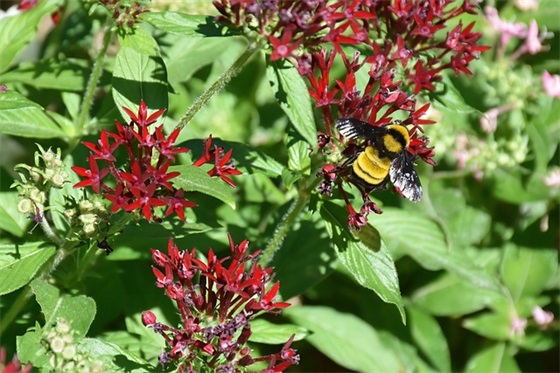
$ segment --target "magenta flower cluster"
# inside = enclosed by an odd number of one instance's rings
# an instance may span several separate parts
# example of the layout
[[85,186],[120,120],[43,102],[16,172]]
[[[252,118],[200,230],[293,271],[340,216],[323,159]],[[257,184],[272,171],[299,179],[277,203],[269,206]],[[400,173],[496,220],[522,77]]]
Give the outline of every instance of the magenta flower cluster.
[[277,313],[282,309],[288,307],[289,303],[275,301],[281,283],[273,283],[273,268],[262,268],[255,260],[260,251],[249,253],[249,243],[245,240],[236,245],[229,236],[231,256],[219,259],[211,248],[205,261],[200,259],[195,249],[188,251],[179,250],[171,238],[168,244],[167,255],[158,250],[151,250],[155,265],[153,271],[157,279],[156,285],[165,290],[165,294],[177,304],[182,323],[178,328],[158,323],[155,315],[149,311],[144,312],[142,318],[144,325],[152,328],[166,340],[167,348],[158,358],[163,365],[172,364],[181,372],[216,371],[238,372],[258,361],[267,361],[269,365],[267,372],[279,372],[299,362],[299,355],[290,347],[293,337],[289,339],[280,352],[260,357],[251,357],[251,350],[245,345],[252,333],[250,322],[258,313]]

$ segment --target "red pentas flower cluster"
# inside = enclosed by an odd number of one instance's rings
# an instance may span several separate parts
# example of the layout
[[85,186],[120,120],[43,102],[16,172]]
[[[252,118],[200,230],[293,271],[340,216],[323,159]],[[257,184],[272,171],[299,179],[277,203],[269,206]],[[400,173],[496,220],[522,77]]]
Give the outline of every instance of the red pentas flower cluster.
[[[291,58],[295,62],[301,74],[306,76],[310,71],[310,52],[320,46],[329,45],[340,53],[343,45],[368,46],[375,55],[382,54],[389,55],[392,60],[400,60],[404,68],[410,59],[416,61],[410,78],[416,83],[417,89],[431,87],[430,80],[438,77],[441,70],[451,67],[457,72],[470,72],[467,67],[470,61],[488,47],[476,46],[476,41],[480,38],[480,34],[471,32],[473,23],[464,28],[460,22],[447,36],[444,41],[436,41],[436,33],[445,28],[445,23],[465,13],[475,14],[478,1],[474,0],[366,0],[344,1],[310,0],[293,1],[277,0],[264,1],[248,0],[214,0],[213,4],[221,14],[217,19],[222,22],[237,26],[251,29],[267,39],[272,48],[271,60]],[[419,59],[419,55],[431,49],[434,53],[430,61]],[[445,64],[442,59],[447,54],[451,55]]]
[[[188,148],[175,146],[175,142],[181,129],[176,129],[167,136],[163,133],[163,125],[152,126],[165,111],[161,109],[149,116],[145,102],[141,101],[137,115],[127,108],[123,108],[132,120],[128,126],[116,121],[117,132],[102,130],[97,144],[85,141],[82,143],[92,151],[88,158],[89,168],[71,167],[75,172],[84,179],[73,186],[76,188],[90,186],[96,194],[101,194],[112,203],[112,213],[122,210],[129,212],[139,210],[147,220],[151,220],[155,209],[160,207],[165,209],[165,217],[175,212],[181,220],[185,220],[184,209],[196,206],[196,204],[185,199],[183,189],[177,189],[170,183],[171,179],[179,176],[179,172],[170,172],[169,168],[176,160],[176,154],[188,152]],[[226,175],[237,175],[241,173],[229,162],[231,151],[224,157],[220,155],[223,149],[215,147],[216,151],[209,153],[211,142],[211,136],[205,141],[207,148],[201,159],[195,162],[196,167],[208,162],[215,162],[214,168],[209,171],[210,176],[219,176],[232,186],[236,186]],[[115,153],[119,148],[125,148],[127,161],[118,166]]]
[[153,271],[157,279],[156,286],[165,289],[166,296],[176,302],[181,318],[181,325],[177,328],[159,323],[152,312],[146,310],[142,316],[143,323],[165,338],[167,345],[166,351],[158,357],[162,365],[172,364],[181,372],[214,371],[241,372],[257,361],[268,361],[270,367],[264,372],[281,372],[290,366],[299,362],[299,355],[290,347],[293,337],[289,339],[280,352],[260,357],[252,357],[250,348],[245,345],[252,333],[250,321],[261,312],[277,313],[291,304],[274,301],[281,284],[272,282],[273,276],[272,268],[263,268],[254,261],[260,252],[249,253],[246,239],[236,246],[229,236],[231,256],[219,259],[210,248],[206,261],[198,259],[195,249],[188,251],[179,250],[170,238],[166,255],[158,250],[151,250],[155,265]]

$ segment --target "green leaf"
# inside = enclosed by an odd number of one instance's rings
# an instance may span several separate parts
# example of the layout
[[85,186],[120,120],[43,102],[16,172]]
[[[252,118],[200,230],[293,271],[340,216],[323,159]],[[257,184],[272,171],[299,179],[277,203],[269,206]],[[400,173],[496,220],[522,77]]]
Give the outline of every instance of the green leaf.
[[29,100],[15,91],[10,90],[0,94],[0,133],[23,137],[36,138],[64,138],[64,133],[56,123],[47,115],[42,107],[34,102]]
[[5,243],[0,245],[0,296],[9,293],[22,287],[31,281],[41,266],[53,256],[56,250],[54,246],[40,242],[34,242],[21,245]]
[[291,324],[275,324],[261,318],[259,318],[251,321],[251,329],[252,333],[249,339],[252,342],[268,344],[285,344],[292,335],[294,335],[294,341],[303,340],[307,335],[307,330],[299,326]]
[[414,293],[413,298],[414,303],[434,315],[439,316],[450,316],[455,317],[467,314],[481,310],[491,304],[497,299],[503,299],[503,296],[493,291],[478,287],[455,275],[447,273],[430,283],[419,289]]
[[43,367],[49,365],[47,350],[41,342],[42,336],[42,328],[37,324],[34,329],[26,332],[23,336],[16,336],[17,354],[19,359],[22,364],[30,363],[35,367]]
[[493,179],[495,184],[492,190],[493,195],[499,199],[508,202],[516,204],[520,204],[528,202],[535,202],[549,199],[549,194],[550,188],[545,185],[543,181],[543,175],[535,174],[527,181],[524,181],[520,171],[510,171],[498,169],[493,172]]
[[310,164],[311,166],[310,149],[309,144],[303,140],[300,136],[295,133],[292,133],[287,144],[288,152],[288,169],[306,175],[310,175]]
[[0,80],[3,83],[17,82],[29,85],[39,89],[51,89],[65,91],[83,92],[89,75],[88,61],[84,60],[74,59],[69,58],[63,60],[49,59],[36,62],[29,62],[21,63],[17,68],[6,73],[0,76]]
[[390,349],[381,341],[377,331],[370,325],[352,314],[338,312],[328,307],[310,306],[302,306],[298,307],[291,307],[283,311],[283,314],[312,333],[305,339],[328,357],[339,365],[351,370],[361,372],[394,372],[405,371],[403,362],[399,361],[394,351]]
[[511,373],[520,372],[520,370],[512,355],[507,350],[507,345],[504,343],[499,343],[491,347],[483,350],[474,355],[468,362],[465,371],[468,373],[497,373],[506,372]]
[[25,233],[30,221],[28,217],[17,210],[17,205],[19,201],[18,192],[0,192],[0,229],[4,230],[18,237],[22,237]]
[[511,336],[510,332],[511,322],[510,317],[500,313],[485,313],[481,315],[470,317],[463,322],[464,327],[484,337],[495,340],[508,340]]
[[558,264],[558,250],[516,247],[512,244],[506,247],[500,269],[500,272],[503,282],[510,291],[512,298],[516,303],[521,297],[528,296],[537,296],[544,290],[549,282],[556,276]]
[[467,205],[463,192],[458,189],[443,189],[430,192],[430,200],[437,214],[438,222],[445,227],[450,239],[452,248],[468,247],[469,245],[479,244],[488,233],[491,225],[491,219],[489,214],[479,209]]
[[186,38],[181,36],[171,35],[167,35],[163,42],[171,43],[171,47],[166,49],[166,53],[163,57],[167,67],[169,83],[174,86],[178,83],[189,81],[194,74],[202,67],[215,63],[223,65],[222,59],[224,54],[234,55],[237,56],[239,47],[238,43],[230,37],[216,38]]
[[215,21],[214,17],[201,15],[190,15],[182,13],[166,11],[168,12],[153,12],[143,13],[141,17],[158,29],[167,32],[189,37],[199,37],[222,36],[223,25]]
[[317,131],[313,114],[312,106],[307,87],[302,77],[292,65],[285,63],[281,66],[276,62],[270,62],[267,67],[267,76],[270,82],[271,87],[275,94],[276,99],[300,135],[314,148],[317,143]]
[[[332,242],[325,229],[325,222],[317,212],[308,219],[299,219],[291,229],[285,239],[281,249],[273,257],[272,265],[275,269],[276,278],[281,283],[280,290],[283,299],[289,299],[299,295],[319,283],[332,273],[336,265],[336,254]],[[299,275],[294,276],[295,272]]]
[[463,114],[472,113],[476,113],[482,116],[482,113],[466,103],[463,97],[447,74],[443,74],[442,83],[437,86],[443,88],[443,90],[436,93],[430,93],[431,101],[436,109],[441,109],[440,108],[453,113],[459,113]]
[[321,208],[321,214],[329,227],[334,243],[337,248],[337,254],[342,264],[347,268],[358,283],[363,286],[374,291],[384,302],[395,304],[400,312],[403,323],[407,323],[403,302],[400,292],[398,278],[393,259],[379,235],[372,227],[361,229],[371,234],[367,245],[353,237],[347,227],[346,211],[342,208],[326,201]]
[[0,20],[0,73],[7,70],[16,57],[33,38],[35,35],[40,21],[44,16],[53,12],[62,4],[62,0],[47,0],[38,2],[36,6],[31,9],[14,16],[4,17]]
[[375,224],[390,249],[398,254],[404,253],[412,257],[423,267],[430,270],[436,270],[445,269],[458,275],[468,280],[476,286],[500,292],[500,287],[496,278],[482,268],[476,265],[464,251],[459,248],[450,250],[445,242],[443,233],[437,225],[426,216],[416,213],[393,208],[385,208],[383,214],[375,216]]
[[76,333],[77,340],[81,340],[86,334],[96,314],[96,305],[93,299],[82,295],[77,296],[67,295],[62,295],[57,288],[39,279],[35,279],[30,285],[45,317],[45,325],[53,325],[59,317],[64,319],[71,325],[71,329]]
[[553,156],[558,145],[558,134],[554,135],[554,131],[558,132],[558,123],[552,123],[547,117],[555,103],[553,98],[542,94],[539,98],[539,112],[538,117],[523,126],[527,131],[529,138],[532,152],[535,158],[535,165],[534,170],[538,173],[545,173],[549,162]]
[[117,358],[115,360],[112,364],[111,371],[114,371],[118,367],[122,368],[118,371],[133,372],[143,372],[156,370],[156,367],[152,366],[150,363],[136,355],[132,354],[115,343],[92,338],[84,338],[80,343],[78,347],[78,351],[86,353],[95,360],[99,360],[105,357]]
[[141,100],[143,99],[149,109],[156,110],[167,108],[168,104],[168,95],[166,67],[160,55],[156,41],[148,34],[138,29],[133,35],[129,35],[121,40],[122,45],[116,57],[113,75],[113,86],[112,90],[114,101],[122,116],[128,120],[129,116],[121,107],[126,107],[136,114]]
[[135,225],[129,225],[118,235],[112,240],[111,245],[118,248],[107,259],[111,261],[121,261],[143,259],[150,259],[151,255],[147,248],[152,247],[163,248],[167,246],[170,237],[177,239],[181,239],[191,234],[207,232],[214,228],[202,223],[194,223],[188,222],[181,224],[172,223],[168,219],[159,224],[152,224],[142,220]]
[[444,333],[435,318],[417,307],[411,306],[407,308],[409,316],[412,336],[416,343],[432,363],[442,372],[451,372],[450,354],[448,345]]
[[181,188],[186,191],[194,191],[206,194],[220,200],[235,209],[235,200],[234,189],[219,178],[211,177],[203,170],[201,168],[190,165],[182,165],[178,166],[171,166],[169,169],[170,172],[178,171],[182,174],[171,180],[172,184],[177,188]]

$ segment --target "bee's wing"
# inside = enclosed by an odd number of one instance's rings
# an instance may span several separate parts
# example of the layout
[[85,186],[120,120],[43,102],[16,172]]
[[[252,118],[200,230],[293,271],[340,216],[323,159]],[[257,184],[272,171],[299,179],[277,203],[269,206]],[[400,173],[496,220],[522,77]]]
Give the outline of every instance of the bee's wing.
[[380,133],[380,128],[373,126],[366,122],[357,119],[351,118],[341,118],[336,121],[336,127],[339,133],[343,135],[346,139],[356,139],[361,137],[371,139]]
[[405,150],[397,157],[392,162],[390,172],[390,179],[393,185],[399,189],[401,194],[413,202],[419,202],[422,198],[422,189],[420,181],[413,164],[411,157],[407,151]]

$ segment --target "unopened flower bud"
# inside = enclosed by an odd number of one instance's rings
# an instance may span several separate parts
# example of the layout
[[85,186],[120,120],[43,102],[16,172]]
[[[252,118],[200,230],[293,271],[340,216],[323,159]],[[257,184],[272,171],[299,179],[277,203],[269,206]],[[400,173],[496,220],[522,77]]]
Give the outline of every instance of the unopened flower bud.
[[63,187],[68,177],[68,175],[64,170],[60,170],[60,171],[55,172],[52,178],[52,182],[54,187],[59,189]]
[[29,196],[30,199],[37,204],[42,204],[45,202],[46,198],[46,197],[45,193],[36,188],[35,188],[30,191]]
[[48,149],[42,156],[45,162],[45,163],[49,165],[57,156],[51,149]]
[[94,210],[94,206],[93,203],[87,200],[84,200],[79,203],[80,210],[81,214],[90,212]]
[[97,223],[97,215],[93,214],[89,213],[91,214],[83,214],[79,216],[80,221],[85,225],[86,224],[93,224]]
[[70,331],[70,327],[68,323],[62,319],[59,319],[59,320],[56,326],[56,332],[60,334],[68,334]]
[[65,217],[70,220],[71,220],[75,217],[76,213],[76,210],[74,209],[66,209],[64,212]]
[[76,347],[73,345],[68,345],[62,352],[62,356],[63,354],[64,359],[68,360],[72,360],[72,359],[76,354]]
[[34,205],[32,201],[30,199],[26,198],[22,198],[19,202],[17,206],[18,213],[19,212],[23,214],[26,214],[34,212]]
[[51,342],[50,344],[52,351],[56,353],[60,353],[64,350],[65,346],[65,344],[62,338],[60,337],[55,337]]
[[44,172],[44,178],[47,180],[52,180],[53,176],[54,178],[55,171],[51,168],[46,168]]
[[83,231],[85,235],[90,236],[94,236],[97,230],[97,228],[95,224],[85,224],[83,227]]
[[156,323],[157,321],[155,314],[150,311],[144,311],[142,314],[142,322],[144,325],[145,326],[150,326]]

